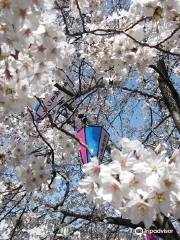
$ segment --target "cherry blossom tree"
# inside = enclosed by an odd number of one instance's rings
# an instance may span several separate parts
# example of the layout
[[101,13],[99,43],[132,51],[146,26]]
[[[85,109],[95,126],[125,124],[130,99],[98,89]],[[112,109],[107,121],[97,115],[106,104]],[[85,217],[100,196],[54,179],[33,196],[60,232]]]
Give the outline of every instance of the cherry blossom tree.
[[[130,1],[120,0],[57,0],[53,1],[43,0],[0,0],[0,115],[1,119],[0,130],[1,141],[0,160],[0,239],[131,239],[137,238],[135,229],[154,230],[161,239],[178,239],[180,212],[180,152],[179,148],[180,112],[179,82],[180,68],[180,43],[179,39],[180,21],[180,2],[176,0],[134,0]],[[86,125],[101,125],[109,132],[110,136],[103,162],[93,155],[90,148],[77,137],[76,131]],[[80,143],[92,154],[91,162],[83,166],[79,152]],[[141,234],[140,239],[146,239],[148,234]]]

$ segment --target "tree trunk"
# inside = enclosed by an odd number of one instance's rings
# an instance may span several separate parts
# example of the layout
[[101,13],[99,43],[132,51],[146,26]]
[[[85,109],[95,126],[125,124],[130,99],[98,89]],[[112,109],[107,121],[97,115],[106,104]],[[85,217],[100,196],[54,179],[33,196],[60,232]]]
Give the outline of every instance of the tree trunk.
[[163,59],[160,59],[157,64],[157,67],[153,65],[150,65],[150,67],[154,69],[159,75],[158,80],[160,90],[163,97],[164,102],[168,109],[172,117],[176,127],[180,133],[180,97],[178,93],[172,83],[169,77],[168,72]]
[[[158,80],[159,86],[164,102],[170,113],[172,117],[176,127],[180,133],[180,97],[178,93],[172,83],[169,77],[167,68],[163,59],[160,59],[157,64],[157,67],[153,65],[149,66],[154,69],[159,75]],[[179,238],[178,234],[169,218],[161,216],[157,219],[156,223],[156,227],[160,229],[172,230],[172,233],[168,233],[161,235],[165,240],[178,240]]]
[[[179,236],[174,226],[169,218],[161,214],[159,214],[156,221],[155,220],[155,225],[157,229],[164,230],[165,230],[168,232],[166,233],[162,233],[158,235],[163,238],[165,240],[179,240]],[[169,231],[167,230],[171,230]]]

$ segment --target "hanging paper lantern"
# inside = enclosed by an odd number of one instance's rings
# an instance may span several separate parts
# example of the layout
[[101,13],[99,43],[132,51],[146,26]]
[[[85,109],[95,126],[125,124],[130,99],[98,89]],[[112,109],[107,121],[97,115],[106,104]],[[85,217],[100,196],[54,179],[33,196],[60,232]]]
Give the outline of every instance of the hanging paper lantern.
[[[35,106],[34,109],[35,113],[34,115],[34,119],[37,123],[39,122],[46,116],[47,112],[49,112],[50,111],[60,103],[63,101],[63,97],[61,95],[59,91],[54,91],[52,95],[51,96],[47,96],[43,101],[42,99],[42,104],[38,102]],[[46,107],[46,111],[45,109]]]
[[[109,134],[103,127],[99,126],[85,126],[84,128],[80,129],[77,133],[77,137],[92,150],[92,153],[94,157],[96,156],[101,161],[103,158],[104,154],[109,138]],[[83,163],[84,164],[85,164],[91,161],[91,156],[87,149],[83,146],[81,144],[80,151],[81,156]]]

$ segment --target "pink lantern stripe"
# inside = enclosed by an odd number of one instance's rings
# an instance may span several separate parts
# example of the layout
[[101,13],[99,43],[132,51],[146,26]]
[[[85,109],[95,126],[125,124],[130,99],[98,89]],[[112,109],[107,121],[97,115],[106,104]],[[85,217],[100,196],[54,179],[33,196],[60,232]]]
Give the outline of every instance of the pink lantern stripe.
[[[80,150],[83,163],[84,164],[88,163],[87,156],[87,152],[86,148],[81,145],[80,146]],[[77,132],[77,137],[85,144],[86,144],[85,133],[85,129],[83,128],[81,129]]]

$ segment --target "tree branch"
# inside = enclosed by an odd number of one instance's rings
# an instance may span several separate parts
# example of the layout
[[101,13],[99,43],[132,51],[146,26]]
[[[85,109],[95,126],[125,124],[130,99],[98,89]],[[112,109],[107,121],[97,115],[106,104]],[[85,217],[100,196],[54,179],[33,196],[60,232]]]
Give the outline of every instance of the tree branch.
[[164,102],[168,109],[174,121],[175,125],[179,132],[180,132],[180,97],[169,78],[168,72],[166,68],[165,63],[163,59],[160,59],[158,62],[157,67],[154,65],[152,65],[148,66],[152,68],[159,74],[158,81],[160,90],[163,97]]

